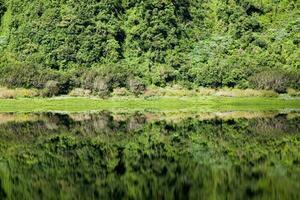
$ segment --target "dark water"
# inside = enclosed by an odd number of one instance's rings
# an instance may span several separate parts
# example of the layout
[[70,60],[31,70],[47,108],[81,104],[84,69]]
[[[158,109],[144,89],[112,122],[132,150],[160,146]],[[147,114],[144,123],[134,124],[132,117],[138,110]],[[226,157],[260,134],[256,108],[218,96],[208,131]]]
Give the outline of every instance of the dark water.
[[300,117],[299,113],[280,114],[276,113],[180,113],[146,113],[116,114],[108,112],[102,112],[93,114],[0,114],[0,199],[296,199],[300,199]]

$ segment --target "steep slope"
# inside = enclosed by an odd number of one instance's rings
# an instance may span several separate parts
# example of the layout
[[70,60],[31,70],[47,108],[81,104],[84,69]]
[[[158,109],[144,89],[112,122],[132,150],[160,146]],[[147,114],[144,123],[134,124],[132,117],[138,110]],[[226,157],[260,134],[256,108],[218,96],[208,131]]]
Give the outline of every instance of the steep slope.
[[181,83],[186,85],[205,86],[231,86],[249,87],[249,77],[256,74],[270,69],[294,73],[300,70],[300,30],[300,3],[296,0],[291,1],[287,0],[280,1],[268,0],[241,0],[237,1],[229,0],[125,0],[121,1],[113,0],[54,0],[1,0],[0,5],[0,14],[1,20],[0,37],[1,61],[0,68],[13,68],[17,65],[25,65],[32,68],[63,71],[77,71],[81,69],[95,68],[110,73],[128,73],[141,78],[148,84],[154,84],[162,86],[172,83]]

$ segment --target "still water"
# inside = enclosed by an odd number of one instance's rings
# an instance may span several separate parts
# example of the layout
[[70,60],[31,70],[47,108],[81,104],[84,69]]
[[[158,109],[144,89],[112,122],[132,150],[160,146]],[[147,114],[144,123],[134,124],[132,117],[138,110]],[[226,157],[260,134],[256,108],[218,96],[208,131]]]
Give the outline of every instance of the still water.
[[186,199],[300,199],[300,112],[285,113],[267,112],[190,113],[153,113],[149,112],[125,113],[113,113],[104,111],[97,113],[61,114],[50,113],[36,114],[0,114],[0,199]]

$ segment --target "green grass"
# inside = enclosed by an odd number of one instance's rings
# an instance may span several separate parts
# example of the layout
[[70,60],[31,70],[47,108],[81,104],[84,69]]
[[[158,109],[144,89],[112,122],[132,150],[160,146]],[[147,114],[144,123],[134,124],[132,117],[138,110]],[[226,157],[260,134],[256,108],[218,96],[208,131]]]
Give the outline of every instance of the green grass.
[[264,97],[242,98],[216,97],[185,97],[181,98],[171,97],[158,97],[156,98],[147,99],[137,98],[112,98],[104,100],[100,99],[84,98],[60,98],[44,99],[40,98],[4,99],[0,100],[0,112],[45,112],[50,111],[73,112],[78,112],[102,110],[119,111],[142,111],[146,110],[151,111],[201,111],[205,112],[228,111],[265,111],[289,109],[300,109],[300,100],[298,99],[262,98]]

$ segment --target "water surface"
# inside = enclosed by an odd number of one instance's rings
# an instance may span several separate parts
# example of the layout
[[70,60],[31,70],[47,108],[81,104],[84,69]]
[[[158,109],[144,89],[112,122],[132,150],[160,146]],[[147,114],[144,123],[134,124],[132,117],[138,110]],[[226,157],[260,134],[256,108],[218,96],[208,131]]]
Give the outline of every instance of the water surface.
[[61,114],[50,113],[36,114],[0,114],[0,199],[300,199],[300,112],[283,113],[271,112],[182,113],[171,112],[165,113],[138,112],[132,113],[114,113],[106,111],[95,113]]

